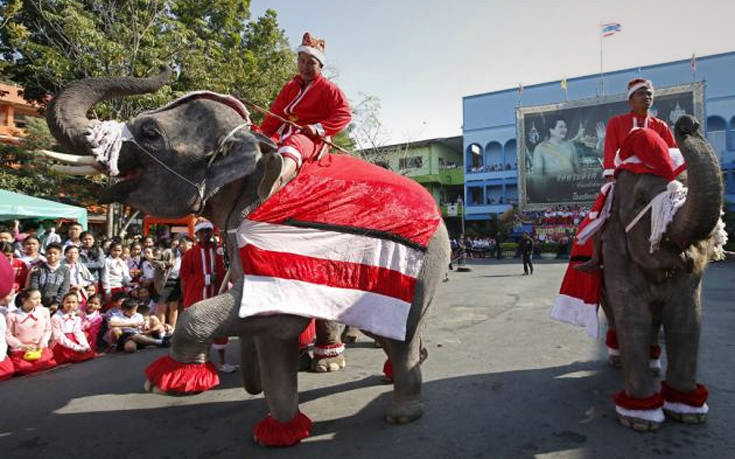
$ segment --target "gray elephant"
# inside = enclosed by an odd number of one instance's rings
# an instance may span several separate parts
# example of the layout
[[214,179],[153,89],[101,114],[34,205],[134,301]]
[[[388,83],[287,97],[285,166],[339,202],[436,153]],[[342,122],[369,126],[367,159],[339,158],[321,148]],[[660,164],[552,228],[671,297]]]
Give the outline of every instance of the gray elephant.
[[[269,139],[243,128],[243,114],[216,97],[199,97],[172,103],[156,111],[143,113],[125,123],[117,160],[106,167],[118,166],[117,182],[102,195],[103,202],[122,202],[150,214],[165,217],[178,217],[194,213],[204,215],[225,231],[227,252],[232,262],[233,288],[221,295],[198,303],[186,310],[179,319],[168,358],[149,367],[147,387],[160,389],[184,373],[199,379],[200,385],[178,386],[176,391],[187,393],[208,388],[216,376],[207,365],[210,342],[217,336],[238,336],[241,349],[243,386],[251,394],[264,392],[270,413],[254,430],[255,440],[264,445],[290,446],[309,434],[311,422],[299,411],[297,385],[298,337],[310,319],[293,314],[252,315],[245,318],[238,316],[244,290],[252,292],[253,286],[243,281],[244,273],[236,230],[246,216],[260,215],[276,195],[263,202],[258,199],[257,189],[269,161],[263,160],[275,147]],[[436,287],[444,276],[450,253],[446,228],[439,217],[434,230],[421,250],[423,261],[411,286],[410,301],[406,302],[405,339],[381,338],[394,371],[394,393],[385,417],[389,423],[407,423],[422,416],[420,354],[422,324]],[[170,71],[164,70],[159,76],[151,78],[106,78],[81,80],[71,84],[53,99],[48,108],[47,117],[51,132],[67,150],[87,155],[100,152],[91,149],[89,133],[94,125],[85,115],[95,103],[105,99],[153,92],[168,82]],[[74,157],[81,170],[101,167],[91,157]],[[374,239],[394,237],[376,233]],[[288,266],[287,261],[273,264]],[[360,168],[371,169],[365,162]]]
[[[691,115],[678,119],[674,130],[675,138],[687,164],[687,171],[679,177],[688,188],[686,198],[663,235],[658,250],[651,250],[651,211],[645,210],[653,198],[667,189],[667,180],[657,175],[622,171],[617,176],[610,216],[605,230],[601,237],[606,299],[614,317],[622,364],[624,390],[615,396],[616,410],[621,423],[636,430],[645,431],[657,430],[666,416],[687,423],[704,422],[708,411],[706,387],[696,382],[701,306],[701,279],[713,245],[713,232],[720,216],[723,202],[723,188],[717,156],[701,134],[699,123]],[[655,344],[651,330],[658,330],[658,322],[663,325],[667,358],[666,374],[660,389],[649,371],[650,346]],[[640,213],[644,215],[638,222],[633,222]]]

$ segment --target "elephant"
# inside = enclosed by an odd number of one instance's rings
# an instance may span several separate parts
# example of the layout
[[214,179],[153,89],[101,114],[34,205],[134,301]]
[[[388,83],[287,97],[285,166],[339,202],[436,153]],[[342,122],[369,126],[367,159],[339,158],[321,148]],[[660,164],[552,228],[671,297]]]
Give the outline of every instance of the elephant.
[[[714,245],[714,232],[723,206],[723,188],[718,158],[701,133],[699,122],[693,116],[685,115],[678,120],[674,128],[675,139],[688,167],[678,178],[688,187],[685,203],[675,215],[663,236],[658,250],[652,252],[650,241],[651,216],[649,211],[627,232],[626,228],[655,196],[667,189],[667,180],[654,174],[636,174],[623,169],[617,176],[610,216],[601,238],[601,247],[604,264],[603,277],[607,306],[613,315],[620,349],[624,390],[614,397],[619,420],[624,425],[640,431],[656,431],[667,417],[687,423],[704,423],[709,408],[706,404],[707,389],[696,380],[700,328],[702,276]],[[652,338],[658,335],[658,323],[663,325],[668,365],[660,392],[649,370],[650,346],[658,343]]]
[[[271,140],[249,129],[241,129],[243,116],[227,104],[205,98],[195,98],[140,114],[124,123],[133,140],[122,142],[118,157],[119,175],[101,197],[102,202],[120,202],[152,215],[175,218],[193,214],[203,215],[224,231],[226,252],[231,260],[233,287],[222,294],[195,304],[182,313],[175,328],[168,359],[179,369],[205,371],[211,340],[219,336],[238,336],[241,350],[241,373],[244,389],[251,394],[263,393],[270,412],[254,430],[254,438],[259,444],[269,446],[292,446],[308,435],[311,423],[299,410],[297,384],[298,338],[310,318],[289,314],[260,315],[243,318],[238,316],[244,285],[238,245],[232,232],[247,214],[262,205],[256,190],[276,147]],[[448,264],[450,252],[446,227],[439,217],[436,229],[425,248],[423,262],[418,273],[407,315],[405,340],[381,338],[393,367],[394,379],[393,395],[384,415],[388,423],[408,423],[422,416],[420,348],[423,321]],[[49,102],[47,120],[51,132],[66,150],[77,154],[77,167],[101,169],[102,165],[88,155],[94,153],[88,136],[93,122],[87,118],[87,112],[98,102],[106,99],[155,92],[171,79],[171,70],[163,68],[157,76],[144,78],[128,77],[92,78],[75,81],[67,86]],[[156,382],[146,380],[146,387],[155,390]],[[228,147],[223,154],[220,148],[226,138]]]

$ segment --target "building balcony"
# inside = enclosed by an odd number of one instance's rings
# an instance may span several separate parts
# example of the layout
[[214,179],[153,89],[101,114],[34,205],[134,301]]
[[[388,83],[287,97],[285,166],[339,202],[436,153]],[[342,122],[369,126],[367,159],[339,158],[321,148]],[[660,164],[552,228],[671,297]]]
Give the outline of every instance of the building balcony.
[[512,170],[492,171],[488,171],[480,170],[470,171],[466,172],[466,179],[476,180],[499,179],[516,178],[518,173],[517,169],[510,169]]
[[501,214],[506,211],[511,207],[511,204],[500,204],[478,205],[473,205],[471,204],[467,206],[466,213],[466,220],[490,220],[489,214]]
[[440,169],[438,174],[429,174],[413,176],[407,176],[421,184],[434,183],[438,183],[444,185],[460,185],[464,184],[464,171],[460,168],[454,168],[452,169]]

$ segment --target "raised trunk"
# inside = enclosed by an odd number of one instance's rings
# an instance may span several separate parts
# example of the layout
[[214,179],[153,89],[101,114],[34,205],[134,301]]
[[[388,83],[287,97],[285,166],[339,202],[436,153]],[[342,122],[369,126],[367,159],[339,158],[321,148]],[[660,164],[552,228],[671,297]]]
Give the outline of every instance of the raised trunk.
[[86,114],[92,106],[99,102],[110,98],[154,92],[167,83],[171,75],[171,69],[162,66],[160,73],[156,77],[146,78],[123,77],[117,78],[89,78],[72,83],[59,93],[49,104],[47,112],[47,121],[51,132],[58,141],[70,152],[80,154],[88,154],[88,146],[84,139],[84,134],[90,124]]
[[677,121],[674,132],[677,143],[687,163],[687,182],[688,190],[686,202],[676,215],[669,229],[669,235],[671,240],[683,249],[696,242],[707,238],[713,230],[720,216],[723,200],[723,187],[719,162],[716,155],[706,140],[702,137],[698,121],[693,116],[685,115]]

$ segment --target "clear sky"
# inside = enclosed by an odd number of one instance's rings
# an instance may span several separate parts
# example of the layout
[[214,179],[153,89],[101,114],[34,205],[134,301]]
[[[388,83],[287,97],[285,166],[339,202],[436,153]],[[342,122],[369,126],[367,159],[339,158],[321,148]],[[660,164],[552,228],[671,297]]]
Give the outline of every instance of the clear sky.
[[600,23],[615,22],[622,24],[622,32],[604,39],[604,67],[606,71],[678,60],[735,50],[735,0],[605,0],[539,0],[535,1],[467,0],[252,0],[252,16],[261,16],[268,7],[277,11],[279,22],[294,48],[299,44],[304,30],[326,40],[327,63],[337,74],[336,81],[353,103],[359,102],[361,93],[379,97],[382,105],[380,116],[393,143],[461,134],[463,96],[534,84],[600,72]]

